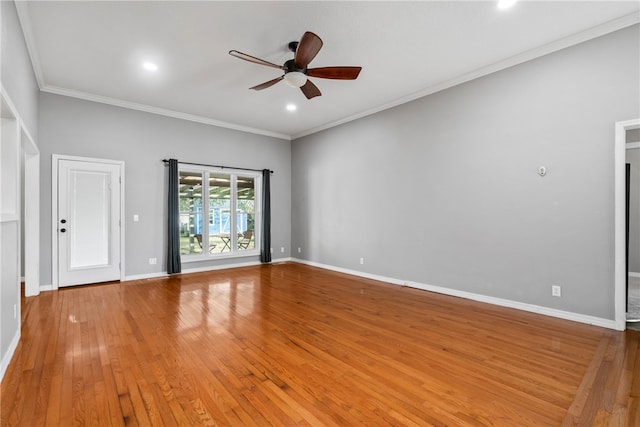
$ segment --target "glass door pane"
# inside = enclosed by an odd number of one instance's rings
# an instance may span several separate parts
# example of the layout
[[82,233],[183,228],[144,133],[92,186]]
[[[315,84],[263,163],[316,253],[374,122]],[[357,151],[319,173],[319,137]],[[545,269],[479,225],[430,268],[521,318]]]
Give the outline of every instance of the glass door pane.
[[231,218],[230,214],[231,196],[231,178],[229,174],[211,172],[209,176],[209,241],[211,253],[224,253],[231,252]]
[[255,179],[252,177],[246,177],[238,176],[236,181],[237,193],[236,202],[237,230],[238,234],[237,249],[242,250],[255,249]]
[[202,184],[202,172],[179,171],[179,200],[180,222],[180,240],[181,254],[199,254],[203,252],[203,244],[202,239],[203,235]]

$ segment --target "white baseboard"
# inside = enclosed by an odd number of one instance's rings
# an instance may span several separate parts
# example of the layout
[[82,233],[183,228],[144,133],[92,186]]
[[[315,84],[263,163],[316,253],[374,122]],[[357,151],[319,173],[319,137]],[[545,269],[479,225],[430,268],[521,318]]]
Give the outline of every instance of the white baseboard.
[[[184,268],[180,274],[185,274],[219,270],[252,266],[260,265],[262,263],[259,261],[253,261],[249,262],[228,264],[222,264],[213,266],[209,266],[192,268]],[[124,281],[140,280],[157,278],[166,277],[170,276],[165,272],[157,272],[155,273],[144,274],[136,275],[131,275],[125,276]],[[283,260],[279,259],[272,262],[280,262]]]
[[312,266],[330,270],[338,272],[357,276],[389,283],[397,285],[405,285],[405,282],[401,280],[392,278],[359,271],[324,264],[306,260],[293,258],[292,261],[295,262]]
[[[250,262],[227,264],[223,264],[214,266],[210,266],[193,268],[184,268],[180,274],[185,274],[219,270],[259,265],[262,263],[258,261],[252,261]],[[126,275],[122,281],[128,281],[170,277],[166,272],[156,272],[154,273],[150,273],[134,275]],[[293,259],[289,257],[290,258],[280,258],[272,260],[272,263],[277,263],[282,262],[293,261]],[[53,290],[53,285],[40,285],[40,291],[49,291]]]
[[631,277],[633,277],[640,278],[640,272],[630,272],[627,274]]
[[6,353],[3,355],[0,367],[0,380],[1,382],[10,363],[19,343],[21,335],[21,328],[18,328],[8,348]]
[[410,287],[485,303],[531,312],[548,316],[617,330],[615,320],[607,319],[591,316],[525,303],[468,292],[437,286],[425,284],[377,275],[333,266],[310,261],[306,260],[293,258],[292,261],[308,265],[348,274],[397,285]]
[[252,261],[248,262],[229,264],[223,264],[214,266],[198,267],[199,268],[184,269],[182,273],[193,273],[211,271],[228,269],[260,265],[262,263],[259,261]]
[[[329,265],[292,257],[272,259],[272,264],[284,262],[295,262],[334,271],[388,283],[401,286],[407,286],[428,291],[496,305],[540,314],[563,319],[617,330],[615,320],[607,319],[554,309],[546,307],[478,294],[444,287],[425,284],[398,279]],[[194,273],[259,265],[259,260],[245,263],[219,265],[187,269],[183,270],[182,274]],[[125,276],[124,281],[140,280],[164,277],[168,277],[166,272]],[[48,291],[53,289],[52,285],[40,285],[40,291]],[[634,277],[640,277],[640,273],[628,273]]]
[[168,274],[165,272],[159,272],[155,273],[151,273],[135,275],[126,275],[122,281],[127,281],[140,280],[158,278],[164,277],[168,277]]

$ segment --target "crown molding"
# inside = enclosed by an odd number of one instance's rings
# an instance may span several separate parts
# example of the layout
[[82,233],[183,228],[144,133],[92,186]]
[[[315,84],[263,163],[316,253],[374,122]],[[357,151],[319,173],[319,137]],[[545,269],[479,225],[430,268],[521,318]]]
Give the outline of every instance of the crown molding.
[[28,2],[24,1],[15,1],[14,3],[27,48],[28,53],[30,58],[38,86],[41,90],[45,85],[44,77],[42,72],[42,68],[36,46],[34,40],[33,32],[30,17],[29,19]]
[[371,115],[409,102],[470,81],[546,55],[563,49],[640,23],[640,13],[635,12],[599,25],[589,29],[505,59],[427,88],[409,95],[371,109],[362,112],[291,136],[293,140],[309,135]]
[[218,127],[224,128],[271,137],[286,140],[292,140],[289,135],[240,125],[190,114],[180,112],[122,100],[59,87],[53,86],[46,86],[40,89],[45,92],[86,100],[149,113],[200,123]]
[[36,79],[38,85],[41,91],[121,107],[175,118],[250,133],[287,140],[291,140],[291,136],[284,134],[240,125],[208,118],[131,102],[122,100],[54,86],[47,85],[43,74],[38,52],[35,44],[31,22],[29,17],[28,2],[24,1],[15,1],[16,8],[20,24],[22,28],[23,34]]
[[287,140],[293,140],[316,133],[389,109],[458,85],[572,46],[640,23],[640,13],[635,12],[596,26],[586,30],[480,68],[459,76],[357,114],[291,135],[236,124],[180,112],[87,93],[59,87],[47,85],[44,78],[41,65],[39,61],[28,11],[28,1],[15,1],[18,16],[39,87],[42,91],[121,107],[234,130]]

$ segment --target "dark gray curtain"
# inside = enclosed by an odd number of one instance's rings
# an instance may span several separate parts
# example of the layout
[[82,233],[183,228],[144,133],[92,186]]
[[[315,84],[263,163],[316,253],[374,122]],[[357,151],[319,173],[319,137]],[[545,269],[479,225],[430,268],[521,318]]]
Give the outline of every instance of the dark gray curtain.
[[270,204],[270,177],[271,171],[265,168],[262,172],[262,227],[261,244],[261,248],[260,259],[262,263],[268,263],[272,260],[270,251],[271,245],[271,238],[270,227],[271,223]]
[[179,215],[179,188],[178,161],[175,159],[170,159],[168,163],[168,215],[167,234],[168,238],[167,253],[167,274],[181,273],[180,244]]

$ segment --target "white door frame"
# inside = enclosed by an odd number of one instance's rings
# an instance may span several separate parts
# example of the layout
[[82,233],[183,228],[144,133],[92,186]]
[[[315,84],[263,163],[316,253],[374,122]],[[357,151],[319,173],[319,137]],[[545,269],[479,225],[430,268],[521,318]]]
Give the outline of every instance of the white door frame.
[[2,102],[2,108],[8,116],[17,121],[17,141],[19,150],[24,157],[24,164],[18,161],[18,168],[24,167],[24,182],[20,182],[20,171],[16,184],[18,188],[18,194],[21,194],[20,186],[24,185],[24,212],[19,212],[16,218],[23,223],[24,234],[18,250],[24,245],[24,270],[25,296],[31,296],[38,295],[40,291],[40,278],[39,274],[40,268],[40,236],[39,232],[40,220],[40,211],[39,207],[40,195],[40,182],[39,178],[40,166],[40,153],[35,141],[22,120],[15,107],[2,85],[0,83],[0,102]]
[[39,191],[40,154],[38,149],[28,131],[23,127],[21,131],[21,141],[24,157],[24,211],[21,216],[24,221],[24,270],[25,296],[34,296],[39,294],[40,290],[40,280],[39,275],[40,267],[39,256],[40,252],[39,233],[39,218],[40,212],[39,205],[40,189]]
[[615,123],[614,167],[614,246],[614,277],[615,289],[614,296],[615,318],[615,329],[623,331],[626,327],[626,298],[625,300],[627,270],[626,263],[626,217],[625,213],[626,187],[625,159],[626,157],[626,131],[632,129],[640,128],[640,118]]
[[125,227],[123,222],[125,209],[125,186],[124,161],[61,155],[53,154],[52,157],[52,213],[51,217],[52,221],[52,289],[59,289],[58,248],[58,225],[57,221],[58,215],[58,170],[59,160],[66,160],[109,164],[119,166],[121,180],[120,203],[120,258],[118,261],[120,264],[120,281],[124,281],[125,277],[124,273],[125,269]]

